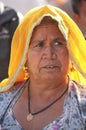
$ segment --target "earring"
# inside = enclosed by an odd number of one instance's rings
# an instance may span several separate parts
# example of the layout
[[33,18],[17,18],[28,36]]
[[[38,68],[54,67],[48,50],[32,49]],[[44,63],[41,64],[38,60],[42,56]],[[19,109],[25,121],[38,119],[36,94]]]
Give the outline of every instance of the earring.
[[71,68],[70,69],[71,71],[75,71],[75,69],[73,63],[71,63]]
[[29,75],[28,71],[28,67],[26,66],[24,66],[23,71],[24,69],[24,73],[25,77],[24,75],[24,80],[28,79]]

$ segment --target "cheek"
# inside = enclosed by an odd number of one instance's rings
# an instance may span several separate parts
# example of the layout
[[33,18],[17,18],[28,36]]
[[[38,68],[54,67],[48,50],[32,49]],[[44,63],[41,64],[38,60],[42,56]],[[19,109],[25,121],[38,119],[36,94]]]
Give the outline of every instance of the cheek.
[[60,53],[59,57],[62,64],[62,67],[67,69],[68,68],[69,68],[70,59],[69,61],[70,57],[69,59],[69,54],[67,50],[65,49],[63,50],[61,50]]
[[28,53],[28,59],[27,63],[28,65],[29,71],[36,71],[38,67],[39,63],[39,59],[37,55],[32,53],[30,53],[32,54]]
[[32,59],[31,61],[32,57],[28,52],[27,63],[29,72],[30,71],[32,67],[31,65],[33,65],[33,61]]

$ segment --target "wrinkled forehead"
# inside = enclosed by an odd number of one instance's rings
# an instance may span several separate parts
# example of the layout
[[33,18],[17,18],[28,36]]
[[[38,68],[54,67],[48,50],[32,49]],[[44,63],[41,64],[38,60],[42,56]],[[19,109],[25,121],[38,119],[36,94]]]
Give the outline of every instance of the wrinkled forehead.
[[[61,33],[67,42],[67,38],[68,39],[67,33],[64,27],[65,27],[62,21],[60,22],[59,23],[60,20],[55,19],[50,16],[47,15],[46,17],[46,15],[43,17],[42,18],[38,24],[33,28],[32,34],[33,36],[34,29],[36,32],[36,28],[37,30],[39,26],[47,25],[51,24],[49,25],[55,25]],[[68,31],[68,30],[67,29],[67,31]]]
[[50,17],[51,16],[45,16],[41,21],[34,29],[33,31],[37,29],[36,28],[40,27],[39,26],[51,24],[52,25],[56,25],[58,28],[58,22]]
[[[47,29],[46,30],[46,31],[51,30],[53,31],[51,31],[53,35],[54,33],[55,35],[55,32],[58,32],[60,36],[61,36],[65,39],[63,40],[66,40],[64,36],[58,26],[58,22],[50,17],[51,16],[45,16],[37,26],[35,26],[34,30],[33,28],[32,37],[31,35],[30,44],[34,36],[40,34],[41,32],[43,36],[43,30]],[[40,33],[40,29],[42,29],[41,31]],[[54,31],[54,30],[55,30],[56,31]],[[38,33],[37,34],[37,32],[38,32]]]

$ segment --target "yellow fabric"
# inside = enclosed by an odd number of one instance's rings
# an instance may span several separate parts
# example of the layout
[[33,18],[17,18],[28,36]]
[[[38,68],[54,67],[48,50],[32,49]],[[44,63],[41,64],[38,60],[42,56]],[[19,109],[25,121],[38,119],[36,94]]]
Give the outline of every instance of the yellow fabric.
[[82,34],[75,23],[73,21],[65,12],[60,9],[59,8],[48,5],[44,5],[46,6],[42,6],[35,8],[28,12],[16,30],[12,41],[11,51],[11,55],[9,69],[9,76],[8,78],[3,80],[0,84],[0,91],[3,92],[8,90],[12,87],[15,82],[22,81],[25,79],[24,69],[24,65],[26,60],[27,53],[29,46],[30,40],[34,27],[39,24],[43,17],[47,15],[51,16],[52,18],[58,21],[59,27],[60,29],[67,41],[67,44],[71,60],[76,68],[77,68],[77,70],[71,71],[69,72],[69,76],[75,80],[76,80],[86,85],[86,47],[86,43],[84,38]]

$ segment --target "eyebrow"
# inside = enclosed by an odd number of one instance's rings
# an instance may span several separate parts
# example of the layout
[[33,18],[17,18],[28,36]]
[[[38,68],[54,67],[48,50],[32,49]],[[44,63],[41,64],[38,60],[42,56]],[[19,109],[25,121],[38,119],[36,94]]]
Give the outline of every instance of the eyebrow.
[[54,41],[59,40],[67,42],[66,41],[64,37],[62,37],[64,38],[60,37],[56,37],[55,39],[54,37]]

